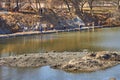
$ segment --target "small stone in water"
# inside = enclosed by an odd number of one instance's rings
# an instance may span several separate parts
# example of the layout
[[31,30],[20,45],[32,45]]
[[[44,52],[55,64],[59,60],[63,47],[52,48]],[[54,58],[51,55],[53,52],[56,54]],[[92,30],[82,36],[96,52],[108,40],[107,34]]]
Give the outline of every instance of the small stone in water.
[[116,78],[111,78],[108,80],[116,80]]

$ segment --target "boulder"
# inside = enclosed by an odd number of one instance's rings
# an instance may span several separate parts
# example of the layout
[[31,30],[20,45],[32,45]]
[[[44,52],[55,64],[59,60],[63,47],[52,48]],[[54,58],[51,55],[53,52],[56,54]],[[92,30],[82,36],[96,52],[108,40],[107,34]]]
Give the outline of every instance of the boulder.
[[109,52],[103,52],[105,51],[102,52],[98,52],[96,55],[96,59],[98,59],[107,60],[111,58],[111,56]]
[[116,78],[111,78],[108,80],[116,80]]

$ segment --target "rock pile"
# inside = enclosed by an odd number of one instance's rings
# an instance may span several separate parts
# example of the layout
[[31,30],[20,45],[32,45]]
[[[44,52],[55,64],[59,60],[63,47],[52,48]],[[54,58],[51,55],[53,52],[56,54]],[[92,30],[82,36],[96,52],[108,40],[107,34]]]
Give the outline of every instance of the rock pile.
[[53,52],[47,53],[33,54],[23,55],[12,57],[1,58],[0,60],[0,64],[2,67],[2,65],[14,67],[39,67],[48,65],[52,67],[52,68],[66,70],[64,71],[77,72],[90,72],[98,70],[105,69],[111,67],[120,63],[120,56],[119,52],[108,52],[104,51],[106,52],[89,53],[86,53],[86,54],[83,52],[71,52],[55,53]]
[[90,53],[79,59],[78,58],[76,59],[71,60],[67,63],[57,67],[61,69],[63,70],[73,72],[73,71],[78,72],[90,72],[98,70],[105,69],[111,67],[120,63],[120,55],[116,52],[99,52],[95,53]]

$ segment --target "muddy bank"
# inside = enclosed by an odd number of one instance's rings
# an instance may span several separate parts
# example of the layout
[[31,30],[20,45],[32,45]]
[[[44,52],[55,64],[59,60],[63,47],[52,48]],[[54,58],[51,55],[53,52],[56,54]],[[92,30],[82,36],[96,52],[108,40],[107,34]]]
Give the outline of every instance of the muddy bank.
[[39,67],[46,66],[48,65],[52,67],[52,68],[59,69],[72,72],[90,72],[99,70],[108,68],[116,65],[120,63],[120,53],[118,52],[112,52],[107,51],[103,52],[98,52],[94,53],[88,52],[70,52],[56,53],[52,52],[48,53],[30,54],[27,54],[18,56],[14,56],[2,58],[0,60],[0,65],[2,66],[19,67]]

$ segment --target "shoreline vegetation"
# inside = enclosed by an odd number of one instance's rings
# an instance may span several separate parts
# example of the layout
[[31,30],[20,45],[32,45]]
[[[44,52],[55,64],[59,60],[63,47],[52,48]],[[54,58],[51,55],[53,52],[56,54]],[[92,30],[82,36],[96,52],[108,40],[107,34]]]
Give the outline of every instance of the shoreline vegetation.
[[55,69],[59,69],[69,72],[92,72],[100,70],[106,69],[110,67],[112,67],[116,65],[120,64],[120,52],[106,51],[103,51],[99,52],[64,52],[60,53],[56,52],[43,53],[33,54],[26,54],[17,56],[13,56],[0,58],[0,66],[16,67],[25,68],[35,67],[50,66],[50,67]]

